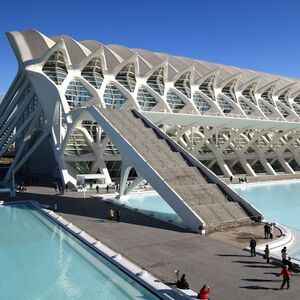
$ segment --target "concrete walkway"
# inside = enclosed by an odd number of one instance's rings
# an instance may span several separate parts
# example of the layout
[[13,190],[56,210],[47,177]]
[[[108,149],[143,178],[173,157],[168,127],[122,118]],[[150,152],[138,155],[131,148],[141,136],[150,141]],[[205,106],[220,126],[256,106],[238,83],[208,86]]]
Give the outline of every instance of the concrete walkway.
[[[250,257],[249,253],[236,246],[212,238],[184,231],[170,225],[132,211],[122,208],[121,222],[108,221],[108,208],[118,209],[114,205],[95,198],[82,198],[83,193],[68,192],[63,196],[55,195],[54,190],[46,188],[30,187],[28,193],[19,193],[13,200],[33,199],[43,203],[47,203],[51,205],[58,204],[58,212],[64,217],[140,266],[146,269],[167,283],[174,283],[174,270],[178,269],[186,274],[192,289],[196,291],[205,283],[209,284],[212,289],[211,298],[220,300],[267,299],[299,299],[300,289],[298,274],[293,274],[290,290],[280,291],[281,278],[277,278],[276,274],[280,273],[280,268],[267,263],[260,257]],[[6,200],[10,197],[2,195],[1,200]]]

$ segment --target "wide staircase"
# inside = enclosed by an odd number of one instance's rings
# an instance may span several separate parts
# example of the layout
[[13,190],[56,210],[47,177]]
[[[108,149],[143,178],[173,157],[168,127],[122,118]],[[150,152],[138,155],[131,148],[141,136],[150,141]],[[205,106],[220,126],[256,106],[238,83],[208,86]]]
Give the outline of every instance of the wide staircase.
[[165,140],[158,137],[152,128],[148,128],[141,119],[135,117],[132,111],[119,109],[112,110],[104,109],[98,109],[101,113],[110,123],[147,162],[167,183],[199,217],[206,222],[206,230],[212,230],[223,227],[229,227],[250,222],[250,218],[240,205],[236,202],[229,201],[216,184],[208,183],[196,167],[189,166],[183,157],[177,152],[173,152],[169,145]]

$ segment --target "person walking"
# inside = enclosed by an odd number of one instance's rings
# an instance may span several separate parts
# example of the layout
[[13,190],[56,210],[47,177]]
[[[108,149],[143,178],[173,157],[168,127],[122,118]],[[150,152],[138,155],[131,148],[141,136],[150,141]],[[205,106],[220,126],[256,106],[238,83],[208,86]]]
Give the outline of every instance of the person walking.
[[109,185],[107,185],[106,187],[106,191],[108,194],[109,190]]
[[122,210],[118,209],[117,208],[116,215],[117,222],[120,222],[121,212],[121,211]]
[[111,207],[109,210],[109,220],[112,221],[114,217],[114,211]]
[[100,187],[99,189],[99,185],[97,185],[96,188],[97,193],[99,193]]
[[252,237],[251,236],[250,245],[251,257],[256,256],[256,240]]
[[282,262],[285,266],[286,264],[287,259],[288,261],[288,255],[286,246],[281,250],[281,254]]
[[268,264],[270,261],[270,252],[269,247],[267,244],[264,251],[264,257],[267,261]]
[[279,277],[281,275],[283,276],[283,280],[282,284],[280,288],[282,290],[286,283],[287,285],[287,289],[289,289],[289,284],[291,276],[291,272],[288,270],[288,266],[286,265],[285,265],[282,270],[280,274],[276,275]]
[[210,300],[209,295],[209,294],[211,290],[209,286],[205,284],[204,286],[203,284],[203,286],[199,292],[197,296],[197,299],[206,299]]

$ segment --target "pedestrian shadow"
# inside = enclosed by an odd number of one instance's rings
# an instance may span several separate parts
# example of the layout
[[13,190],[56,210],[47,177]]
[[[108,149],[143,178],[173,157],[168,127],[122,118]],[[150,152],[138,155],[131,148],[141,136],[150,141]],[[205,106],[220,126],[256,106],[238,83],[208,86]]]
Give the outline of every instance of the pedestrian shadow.
[[276,276],[281,273],[279,272],[264,272],[264,274],[268,275],[272,275]]
[[249,257],[249,255],[234,254],[215,254],[215,255],[223,257]]
[[233,260],[232,262],[240,263],[245,264],[267,264],[264,262],[250,261],[251,260],[248,261],[244,260],[246,261],[240,260]]
[[264,265],[245,265],[245,267],[253,268],[257,268],[270,269],[274,269],[274,266]]
[[252,285],[248,286],[241,286],[240,288],[246,289],[257,290],[279,290],[279,288],[272,288],[260,286],[255,285]]
[[244,281],[255,282],[280,282],[283,280],[279,279],[265,279],[251,278],[247,279],[249,278],[245,279],[241,279]]

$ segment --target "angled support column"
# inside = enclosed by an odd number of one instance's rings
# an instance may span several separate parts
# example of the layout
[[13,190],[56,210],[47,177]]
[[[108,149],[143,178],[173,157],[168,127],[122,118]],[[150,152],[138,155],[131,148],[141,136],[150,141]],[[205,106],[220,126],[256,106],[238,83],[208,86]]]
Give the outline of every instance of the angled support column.
[[225,176],[229,178],[229,177],[233,176],[233,175],[227,164],[225,162],[222,156],[218,151],[217,149],[214,149],[214,153],[216,157],[217,162],[222,171]]
[[125,190],[124,194],[126,195],[128,194],[134,189],[138,186],[144,181],[146,180],[141,176],[139,174],[138,176]]
[[243,152],[239,150],[236,150],[235,152],[239,159],[239,161],[246,172],[247,175],[250,176],[256,177],[257,176],[256,174],[248,162],[245,158]]
[[120,180],[120,185],[119,198],[123,196],[125,193],[126,186],[129,173],[132,167],[126,160],[122,159],[121,175]]
[[216,159],[213,159],[209,164],[207,167],[209,168],[207,169],[211,169],[216,162]]
[[283,155],[277,155],[277,159],[284,169],[286,173],[293,174],[295,174],[294,170],[291,167],[288,163],[282,156]]
[[277,175],[276,171],[272,168],[271,164],[267,161],[261,150],[259,149],[255,146],[253,146],[253,148],[256,152],[258,156],[261,163],[265,169],[268,174],[271,175],[275,175],[275,176]]
[[298,165],[299,167],[300,165],[300,159],[299,152],[298,154],[295,148],[289,148],[289,149],[293,155],[293,157]]
[[211,130],[207,129],[204,130],[204,134],[200,132],[197,133],[202,137],[202,140],[195,146],[191,152],[191,154],[196,156],[199,150],[205,145],[209,138],[215,134],[218,130],[220,128],[215,128]]

